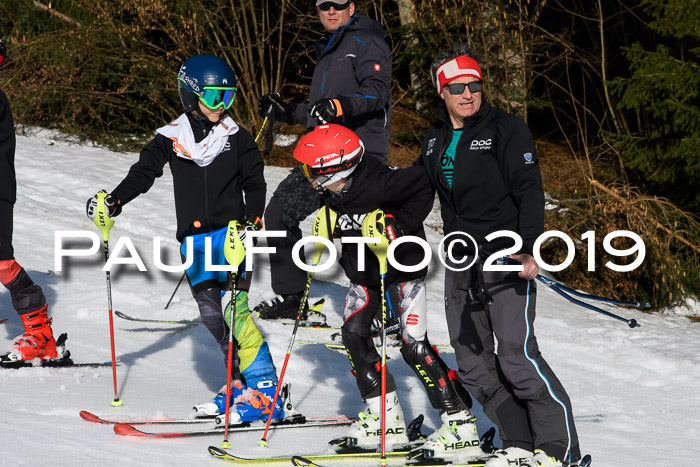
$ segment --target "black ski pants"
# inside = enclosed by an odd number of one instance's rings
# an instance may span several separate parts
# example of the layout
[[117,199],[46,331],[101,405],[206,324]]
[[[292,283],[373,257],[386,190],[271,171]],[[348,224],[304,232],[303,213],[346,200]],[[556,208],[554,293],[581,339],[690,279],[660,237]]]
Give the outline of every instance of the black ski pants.
[[14,251],[12,242],[13,232],[13,204],[6,201],[0,200],[0,261],[14,259]]
[[479,302],[471,303],[467,291],[473,269],[460,272],[445,270],[445,293],[446,315],[451,344],[455,350],[460,379],[474,397],[482,404],[485,414],[498,426],[504,448],[514,446],[529,450],[540,449],[562,461],[576,461],[580,459],[579,445],[570,400],[562,385],[540,353],[534,331],[536,292],[535,282],[521,279],[516,272],[483,272],[483,285],[493,299],[493,304],[486,307]]
[[13,204],[0,200],[0,281],[10,292],[13,307],[20,316],[33,312],[41,308],[47,303],[41,288],[35,284],[26,271],[14,260],[14,251],[12,243],[13,227]]
[[[302,221],[319,209],[321,202],[319,195],[299,168],[295,167],[289,175],[279,184],[266,208],[264,217],[266,230],[280,230],[286,232],[286,237],[277,238],[267,237],[268,246],[276,247],[276,253],[270,254],[271,282],[273,291],[279,295],[286,295],[303,291],[307,280],[307,272],[297,267],[292,260],[292,250],[295,243],[302,238],[302,232],[299,226]],[[300,259],[304,261],[304,250],[300,249]]]
[[[286,232],[286,237],[280,238],[267,238],[267,245],[276,248],[276,253],[270,255],[271,281],[272,290],[278,295],[286,295],[296,293],[304,290],[307,278],[307,272],[297,267],[292,260],[292,250],[295,243],[303,237],[299,224],[321,207],[321,199],[317,192],[298,166],[277,186],[266,208],[264,216],[265,230],[280,230]],[[386,163],[387,156],[366,152],[363,157],[374,157]],[[304,250],[300,249],[300,260],[305,261]],[[393,303],[396,297],[391,297]]]

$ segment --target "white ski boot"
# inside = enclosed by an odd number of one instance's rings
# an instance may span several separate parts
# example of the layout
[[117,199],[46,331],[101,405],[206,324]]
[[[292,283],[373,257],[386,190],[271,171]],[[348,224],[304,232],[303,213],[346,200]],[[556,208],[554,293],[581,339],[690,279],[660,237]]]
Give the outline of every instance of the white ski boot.
[[[357,447],[363,449],[377,449],[381,447],[382,417],[381,396],[366,399],[368,407],[366,411],[359,413],[359,420],[353,423],[347,436],[332,443],[337,445],[341,448],[348,448]],[[404,445],[409,442],[403,412],[395,391],[386,394],[386,416],[385,437],[387,446],[396,445]]]
[[484,453],[481,448],[474,417],[469,410],[461,410],[454,413],[445,412],[441,414],[443,425],[428,437],[421,447],[411,452],[411,458],[448,460],[457,457],[461,459],[482,457]]
[[563,463],[552,457],[548,456],[543,450],[535,449],[531,464],[534,467],[562,467]]
[[511,467],[522,466],[533,467],[532,461],[533,457],[533,453],[527,450],[516,447],[510,447],[505,449],[497,451],[490,457],[484,465],[486,467]]
[[566,462],[562,462],[553,457],[548,456],[546,452],[540,449],[535,449],[533,457],[530,466],[535,467],[586,467],[590,466],[591,459],[589,455],[584,456],[582,459],[570,463]]

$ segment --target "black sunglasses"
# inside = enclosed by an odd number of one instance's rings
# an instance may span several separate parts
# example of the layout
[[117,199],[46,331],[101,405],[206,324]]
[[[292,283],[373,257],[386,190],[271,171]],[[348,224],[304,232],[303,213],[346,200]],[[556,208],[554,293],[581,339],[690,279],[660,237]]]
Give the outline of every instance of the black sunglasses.
[[329,11],[332,6],[336,11],[341,11],[347,9],[350,5],[351,1],[349,1],[343,4],[339,4],[332,2],[325,2],[317,6],[322,11]]
[[448,84],[444,86],[449,90],[449,94],[456,95],[462,95],[466,87],[469,89],[470,93],[474,93],[482,91],[482,81],[474,81],[469,83],[458,83]]

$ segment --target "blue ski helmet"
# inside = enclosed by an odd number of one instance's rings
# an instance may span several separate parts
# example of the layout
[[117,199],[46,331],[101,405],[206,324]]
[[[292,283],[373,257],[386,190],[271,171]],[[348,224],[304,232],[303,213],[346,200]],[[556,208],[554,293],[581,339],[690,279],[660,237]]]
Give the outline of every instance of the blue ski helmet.
[[177,79],[180,97],[185,112],[191,112],[197,109],[197,103],[200,99],[208,108],[215,109],[222,106],[226,109],[230,107],[235,97],[237,81],[234,71],[225,61],[213,55],[197,55],[186,60],[179,70]]

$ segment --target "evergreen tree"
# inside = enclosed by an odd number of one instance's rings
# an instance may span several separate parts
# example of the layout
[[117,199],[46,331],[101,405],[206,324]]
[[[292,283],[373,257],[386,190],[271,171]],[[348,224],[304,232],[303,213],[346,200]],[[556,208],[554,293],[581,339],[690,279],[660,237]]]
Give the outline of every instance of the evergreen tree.
[[630,134],[619,135],[619,144],[624,153],[625,162],[632,175],[640,178],[642,183],[658,194],[667,197],[686,210],[697,212],[700,208],[700,24],[698,13],[700,9],[700,0],[643,0],[643,8],[654,18],[648,26],[659,35],[655,50],[647,50],[638,42],[625,50],[625,55],[630,63],[631,77],[627,79],[619,78],[615,80],[615,88],[621,96],[619,110],[636,112],[637,129]]

